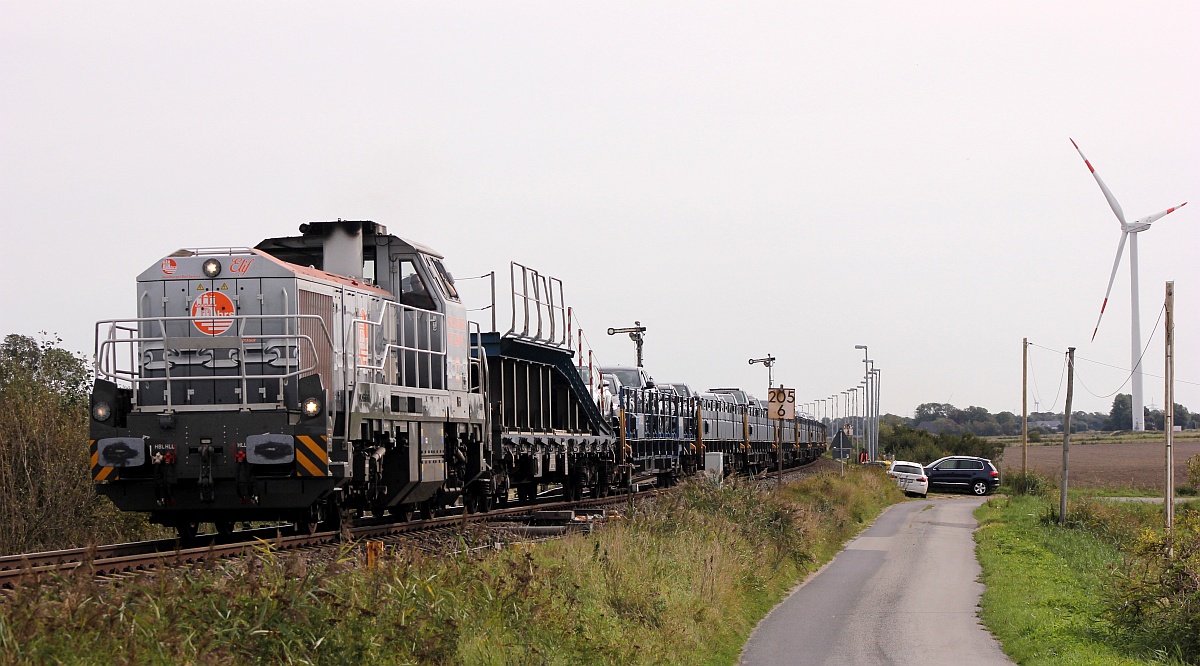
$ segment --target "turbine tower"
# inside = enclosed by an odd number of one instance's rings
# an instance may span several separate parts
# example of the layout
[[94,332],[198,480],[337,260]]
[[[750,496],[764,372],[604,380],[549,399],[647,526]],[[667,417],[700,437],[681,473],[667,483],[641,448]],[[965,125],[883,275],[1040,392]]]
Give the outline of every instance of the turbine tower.
[[1127,239],[1130,249],[1131,303],[1131,356],[1132,424],[1134,432],[1145,430],[1141,367],[1141,351],[1138,270],[1137,234],[1150,228],[1151,224],[1166,215],[1184,206],[1187,202],[1158,213],[1138,219],[1131,223],[1127,222],[1121,207],[1116,199],[1074,141],[1070,139],[1073,145],[1082,158],[1098,184],[1120,224],[1122,232],[1104,299],[1092,338],[1094,340],[1104,313]]

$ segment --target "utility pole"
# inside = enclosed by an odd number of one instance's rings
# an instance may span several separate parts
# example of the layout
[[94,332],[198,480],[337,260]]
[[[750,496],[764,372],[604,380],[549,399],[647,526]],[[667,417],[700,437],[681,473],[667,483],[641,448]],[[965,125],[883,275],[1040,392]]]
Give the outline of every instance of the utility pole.
[[1028,423],[1027,400],[1028,364],[1028,339],[1026,336],[1023,340],[1022,383],[1022,475],[1027,484],[1028,440]]
[[628,333],[631,340],[635,341],[636,347],[636,352],[637,368],[643,367],[643,356],[642,351],[643,347],[644,335],[647,329],[639,323],[641,321],[635,321],[633,327],[617,328],[608,328],[607,332],[609,336],[619,333]]
[[1073,376],[1075,347],[1068,347],[1067,389],[1064,422],[1063,461],[1061,479],[1059,525],[1065,527],[1067,506],[1068,476],[1069,446],[1071,431],[1071,416],[1073,392]]
[[1165,289],[1165,410],[1164,417],[1166,481],[1165,502],[1165,518],[1166,530],[1169,538],[1173,528],[1175,492],[1173,466],[1173,455],[1174,401],[1173,397],[1174,371],[1174,356],[1173,281],[1167,281]]

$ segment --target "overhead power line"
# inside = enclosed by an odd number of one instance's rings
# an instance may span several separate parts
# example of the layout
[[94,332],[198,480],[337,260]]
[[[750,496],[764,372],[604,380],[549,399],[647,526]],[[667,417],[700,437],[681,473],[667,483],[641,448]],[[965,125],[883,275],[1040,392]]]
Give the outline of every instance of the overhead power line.
[[[1140,374],[1145,377],[1163,379],[1163,377],[1142,371],[1135,372],[1127,368],[1087,358],[1076,356],[1076,361],[1083,361],[1110,368],[1124,371],[1128,373],[1126,377],[1115,390],[1105,395],[1101,395],[1094,392],[1080,379],[1080,384],[1093,396],[1099,398],[1108,398],[1118,393],[1130,380],[1134,374]],[[1153,330],[1138,359],[1137,366],[1141,367],[1143,357],[1144,358],[1161,322],[1165,307],[1160,311]],[[1049,351],[1063,354],[1067,353],[1062,351],[1030,342],[1029,345]],[[1176,378],[1177,383],[1192,385],[1200,385],[1200,382],[1187,381]]]

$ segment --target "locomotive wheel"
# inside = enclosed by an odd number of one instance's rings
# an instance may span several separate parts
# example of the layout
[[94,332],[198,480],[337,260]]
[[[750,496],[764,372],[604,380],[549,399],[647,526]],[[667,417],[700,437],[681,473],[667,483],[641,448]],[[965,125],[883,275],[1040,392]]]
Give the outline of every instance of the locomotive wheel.
[[316,533],[318,524],[311,520],[305,519],[295,523],[294,526],[296,533],[302,535],[311,535]]
[[186,522],[176,525],[176,528],[179,539],[185,541],[195,539],[198,532],[199,523]]
[[323,517],[323,511],[320,503],[315,503],[309,510],[307,514],[294,523],[295,530],[297,534],[311,535],[316,533],[319,525]]
[[235,521],[231,520],[226,521],[218,521],[214,523],[216,530],[219,535],[230,535],[234,531]]

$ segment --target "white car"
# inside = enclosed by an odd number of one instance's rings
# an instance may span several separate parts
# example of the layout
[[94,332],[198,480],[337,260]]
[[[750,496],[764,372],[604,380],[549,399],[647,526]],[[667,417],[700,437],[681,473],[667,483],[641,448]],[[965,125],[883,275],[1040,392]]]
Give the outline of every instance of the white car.
[[895,479],[898,485],[906,494],[917,495],[921,497],[926,497],[929,489],[929,481],[922,465],[918,463],[897,460],[893,462],[887,472],[889,476]]

